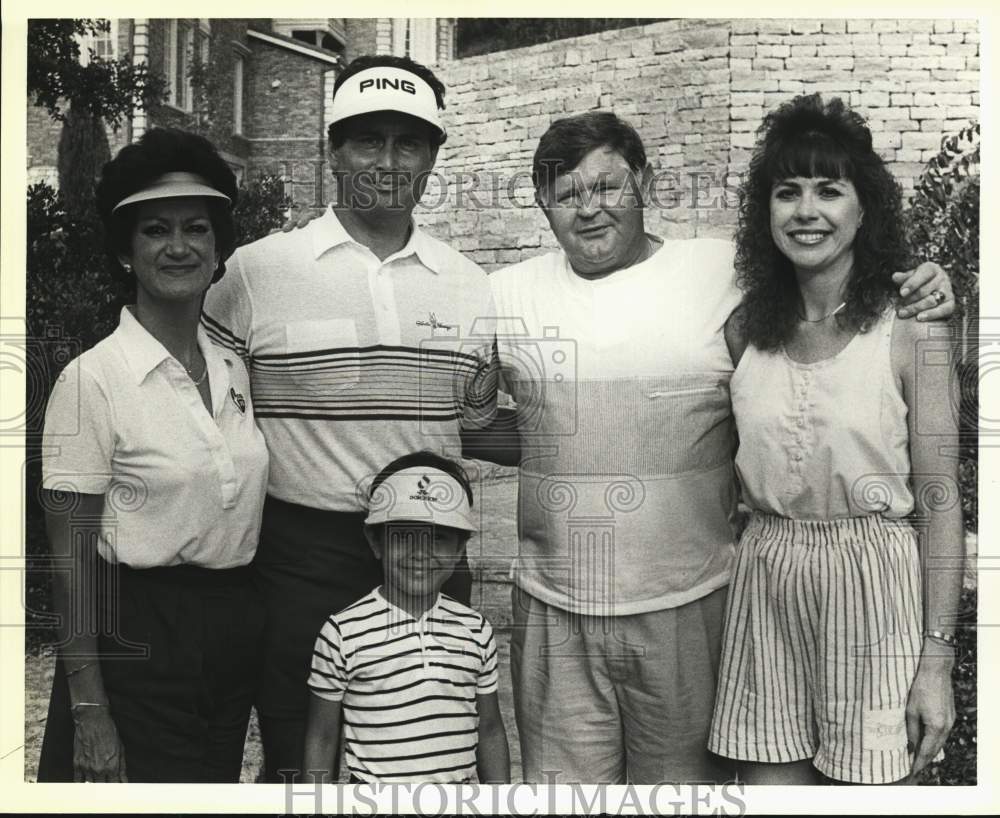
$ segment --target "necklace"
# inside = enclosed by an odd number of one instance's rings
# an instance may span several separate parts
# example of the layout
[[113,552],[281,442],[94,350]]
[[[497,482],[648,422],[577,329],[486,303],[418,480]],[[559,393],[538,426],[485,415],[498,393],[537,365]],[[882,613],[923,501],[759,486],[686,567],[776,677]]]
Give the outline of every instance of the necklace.
[[194,379],[190,372],[188,373],[191,378],[196,386],[200,386],[204,382],[207,375],[207,362],[206,362],[202,373],[200,377],[196,379]]
[[846,305],[846,302],[841,302],[836,308],[820,317],[821,318],[811,319],[807,318],[800,313],[798,313],[798,318],[802,321],[808,323],[818,323],[824,321],[840,312]]
[[187,373],[196,386],[200,386],[204,381],[207,375],[208,368],[207,365],[207,360],[203,359],[204,367],[201,376],[196,379],[193,374],[191,368],[185,367]]

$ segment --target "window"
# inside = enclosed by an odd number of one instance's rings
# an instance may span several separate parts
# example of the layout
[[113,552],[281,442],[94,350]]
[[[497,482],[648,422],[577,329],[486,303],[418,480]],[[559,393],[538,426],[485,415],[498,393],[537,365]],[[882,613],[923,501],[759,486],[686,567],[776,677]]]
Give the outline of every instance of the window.
[[437,62],[437,18],[394,18],[392,22],[392,46],[393,54],[397,56],[407,56],[423,64],[432,64]]
[[193,111],[193,92],[190,73],[192,64],[196,57],[203,64],[207,64],[209,57],[209,49],[211,28],[208,19],[199,20],[196,25],[188,21],[174,19],[169,21],[168,32],[164,63],[164,73],[168,80],[170,104],[185,111]]
[[243,92],[244,78],[243,74],[244,64],[244,58],[240,55],[236,55],[234,65],[234,88],[233,111],[233,130],[234,134],[243,134]]
[[192,93],[190,77],[190,67],[193,55],[194,39],[194,31],[188,23],[176,20],[170,20],[165,55],[164,73],[168,79],[170,103],[176,107],[186,111],[192,110]]
[[96,57],[105,60],[113,60],[117,58],[118,19],[107,20],[110,26],[108,31],[85,35],[79,39],[80,45],[80,64],[86,66],[90,61],[90,52],[93,51]]

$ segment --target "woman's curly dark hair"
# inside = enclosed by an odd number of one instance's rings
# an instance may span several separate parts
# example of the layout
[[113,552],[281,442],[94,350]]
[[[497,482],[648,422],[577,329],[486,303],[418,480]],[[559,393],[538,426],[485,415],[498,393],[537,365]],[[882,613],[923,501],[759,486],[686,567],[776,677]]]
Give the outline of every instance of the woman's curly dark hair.
[[864,216],[854,240],[854,266],[846,286],[845,307],[835,316],[839,326],[865,332],[892,301],[895,294],[891,273],[907,268],[910,260],[905,246],[901,188],[872,146],[872,137],[864,119],[836,97],[825,103],[818,93],[794,98],[768,114],[757,132],[758,139],[741,189],[736,247],[737,282],[743,291],[740,319],[747,340],[762,350],[775,349],[790,338],[798,320],[799,292],[792,264],[779,250],[773,240],[770,222],[770,199],[774,183],[790,177],[820,177],[851,180],[857,192]]
[[136,207],[126,206],[113,213],[114,207],[125,198],[147,187],[163,174],[171,172],[189,172],[203,177],[210,186],[229,197],[230,203],[215,198],[205,197],[221,263],[213,276],[212,284],[221,279],[225,271],[225,261],[236,247],[236,229],[232,211],[237,199],[237,181],[232,170],[210,141],[198,135],[174,128],[152,128],[134,143],[123,147],[113,159],[104,165],[96,191],[97,209],[104,227],[106,251],[112,275],[130,287],[134,285],[134,275],[126,274],[118,260],[119,255],[130,253],[136,212]]

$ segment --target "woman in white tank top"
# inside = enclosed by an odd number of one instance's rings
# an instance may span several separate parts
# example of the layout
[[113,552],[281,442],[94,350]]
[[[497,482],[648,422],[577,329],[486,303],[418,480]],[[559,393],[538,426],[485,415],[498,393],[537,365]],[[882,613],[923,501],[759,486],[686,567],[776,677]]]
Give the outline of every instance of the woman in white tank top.
[[736,461],[743,499],[753,513],[742,537],[731,589],[710,750],[737,760],[746,783],[814,784],[826,779],[859,783],[886,783],[907,779],[938,754],[955,718],[951,679],[954,621],[961,585],[964,544],[957,478],[957,429],[952,404],[948,327],[894,318],[892,271],[905,268],[900,189],[874,150],[866,123],[838,100],[811,95],[788,102],[766,117],[741,195],[737,264],[745,300],[727,324],[726,334],[736,367],[730,390],[741,443]]

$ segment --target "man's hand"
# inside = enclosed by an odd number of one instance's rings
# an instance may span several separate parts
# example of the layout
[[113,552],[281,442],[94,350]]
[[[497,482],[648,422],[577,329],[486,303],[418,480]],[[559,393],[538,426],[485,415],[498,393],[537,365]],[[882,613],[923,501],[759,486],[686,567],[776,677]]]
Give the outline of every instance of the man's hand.
[[275,228],[269,231],[268,235],[272,235],[280,231],[286,233],[292,232],[293,230],[303,228],[307,225],[314,219],[320,217],[308,211],[304,211],[296,216],[294,215],[279,228]]
[[933,262],[924,262],[913,271],[893,273],[892,281],[899,287],[902,300],[897,310],[897,315],[901,318],[907,318],[916,315],[918,320],[923,321],[946,319],[954,313],[956,304],[949,276],[939,265]]

